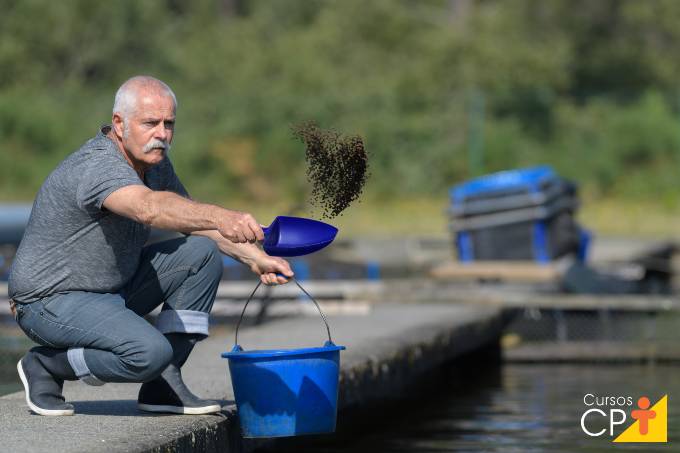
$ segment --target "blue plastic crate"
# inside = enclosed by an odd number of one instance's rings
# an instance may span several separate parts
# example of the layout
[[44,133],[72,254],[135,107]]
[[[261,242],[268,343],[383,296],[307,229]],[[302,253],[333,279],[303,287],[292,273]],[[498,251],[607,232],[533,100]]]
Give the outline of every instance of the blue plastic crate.
[[450,193],[452,201],[459,202],[476,195],[493,192],[504,192],[510,189],[522,189],[532,192],[537,192],[541,190],[541,185],[549,180],[559,178],[551,166],[544,165],[527,168],[508,170],[482,176],[457,185],[450,189]]
[[[554,258],[551,254],[547,222],[541,221],[532,223],[530,228],[531,240],[531,256],[525,257],[540,263],[548,263]],[[472,231],[460,231],[455,234],[455,245],[459,261],[464,262],[472,262],[481,260],[474,246],[473,235],[476,233]],[[578,228],[578,241],[574,249],[576,259],[582,262],[586,260],[592,239],[591,232],[582,228]]]
[[550,166],[543,165],[528,168],[509,170],[491,174],[470,180],[452,187],[449,192],[451,203],[449,210],[459,260],[465,262],[487,259],[532,260],[539,262],[548,262],[569,250],[573,250],[579,258],[584,259],[588,248],[588,234],[574,224],[572,214],[576,209],[578,204],[575,185],[561,178]]
[[564,186],[566,182],[549,166],[544,165],[533,167],[502,171],[473,179],[452,187],[449,191],[451,206],[450,212],[454,215],[466,215],[471,210],[471,206],[475,206],[477,211],[482,210],[500,210],[499,202],[503,209],[508,209],[543,204],[550,198],[569,188]]

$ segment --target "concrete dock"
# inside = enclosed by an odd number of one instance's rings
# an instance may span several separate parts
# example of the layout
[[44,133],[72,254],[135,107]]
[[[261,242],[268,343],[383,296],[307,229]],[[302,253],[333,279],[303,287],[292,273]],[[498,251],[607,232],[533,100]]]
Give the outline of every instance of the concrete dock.
[[[102,387],[91,387],[75,382],[65,383],[65,398],[74,404],[76,415],[72,417],[43,417],[31,414],[26,405],[23,391],[0,398],[0,443],[3,451],[20,452],[249,452],[262,443],[242,439],[238,430],[238,419],[226,360],[220,358],[220,354],[233,346],[233,333],[223,329],[198,346],[182,371],[188,384],[198,395],[223,401],[223,412],[218,415],[197,416],[153,415],[138,411],[136,407],[138,384],[108,384]],[[393,397],[424,373],[458,356],[498,341],[508,317],[498,307],[484,306],[433,304],[373,304],[369,314],[358,316],[328,316],[334,343],[348,347],[341,354],[340,409],[356,407],[387,397]],[[239,343],[246,349],[321,346],[325,340],[325,329],[320,317],[305,316],[280,320],[242,329],[239,334]]]

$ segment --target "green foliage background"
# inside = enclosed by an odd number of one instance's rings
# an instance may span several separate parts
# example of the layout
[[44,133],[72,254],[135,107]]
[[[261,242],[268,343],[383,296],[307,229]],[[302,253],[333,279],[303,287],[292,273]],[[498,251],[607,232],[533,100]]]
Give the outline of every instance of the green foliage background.
[[[161,0],[98,2],[87,0],[0,0],[0,199],[30,201],[52,167],[96,132],[97,126],[109,120],[114,91],[127,77],[142,73],[155,75],[173,87],[179,99],[177,131],[172,156],[180,175],[196,198],[222,202],[237,200],[255,203],[302,202],[305,196],[304,149],[291,136],[290,125],[307,120],[364,136],[371,154],[372,177],[367,191],[372,199],[441,196],[447,187],[477,173],[547,162],[577,181],[591,194],[673,203],[677,198],[680,157],[680,2],[669,0],[515,0],[511,1],[429,0]],[[468,150],[473,139],[484,144],[476,165]],[[481,104],[483,116],[471,108]]]

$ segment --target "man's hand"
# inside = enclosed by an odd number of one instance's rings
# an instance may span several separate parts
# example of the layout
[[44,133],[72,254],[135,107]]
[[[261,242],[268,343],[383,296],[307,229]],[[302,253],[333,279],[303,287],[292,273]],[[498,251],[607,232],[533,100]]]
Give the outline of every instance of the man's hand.
[[230,210],[225,210],[221,211],[217,223],[219,233],[225,238],[235,243],[254,243],[257,241],[264,241],[264,234],[261,227],[251,214],[243,212]]
[[249,266],[254,273],[259,275],[262,282],[267,285],[286,284],[294,274],[291,269],[289,263],[284,259],[277,257],[273,257],[262,253],[262,254],[253,259]]
[[205,230],[192,233],[210,238],[216,242],[221,252],[231,257],[248,266],[255,274],[259,275],[262,282],[268,285],[284,284],[288,282],[288,279],[294,275],[288,262],[281,258],[268,255],[256,244],[246,243],[236,243],[224,237],[221,233],[216,230]]

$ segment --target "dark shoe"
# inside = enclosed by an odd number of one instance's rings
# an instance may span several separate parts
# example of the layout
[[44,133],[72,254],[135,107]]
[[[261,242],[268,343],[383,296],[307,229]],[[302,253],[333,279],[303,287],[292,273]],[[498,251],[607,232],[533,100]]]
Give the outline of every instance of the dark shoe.
[[221,412],[220,402],[200,399],[187,388],[182,379],[181,368],[196,343],[201,337],[201,335],[173,333],[165,335],[173,349],[173,358],[171,362],[159,377],[142,385],[139,392],[138,401],[138,408],[142,411],[184,414],[204,414]]
[[140,410],[151,412],[176,413],[179,414],[203,414],[216,413],[221,411],[221,405],[215,401],[201,399],[191,393],[182,380],[180,369],[171,364],[160,376],[152,381],[142,384],[139,394],[138,401],[138,406]]
[[[18,363],[17,369],[25,390],[27,404],[33,412],[40,415],[53,416],[73,415],[74,409],[72,405],[66,402],[62,394],[64,378],[51,374],[49,365],[50,361],[65,359],[66,350],[62,359],[60,351],[42,347],[31,349]],[[54,351],[55,354],[44,355],[42,350]],[[62,367],[63,363],[57,366]]]

